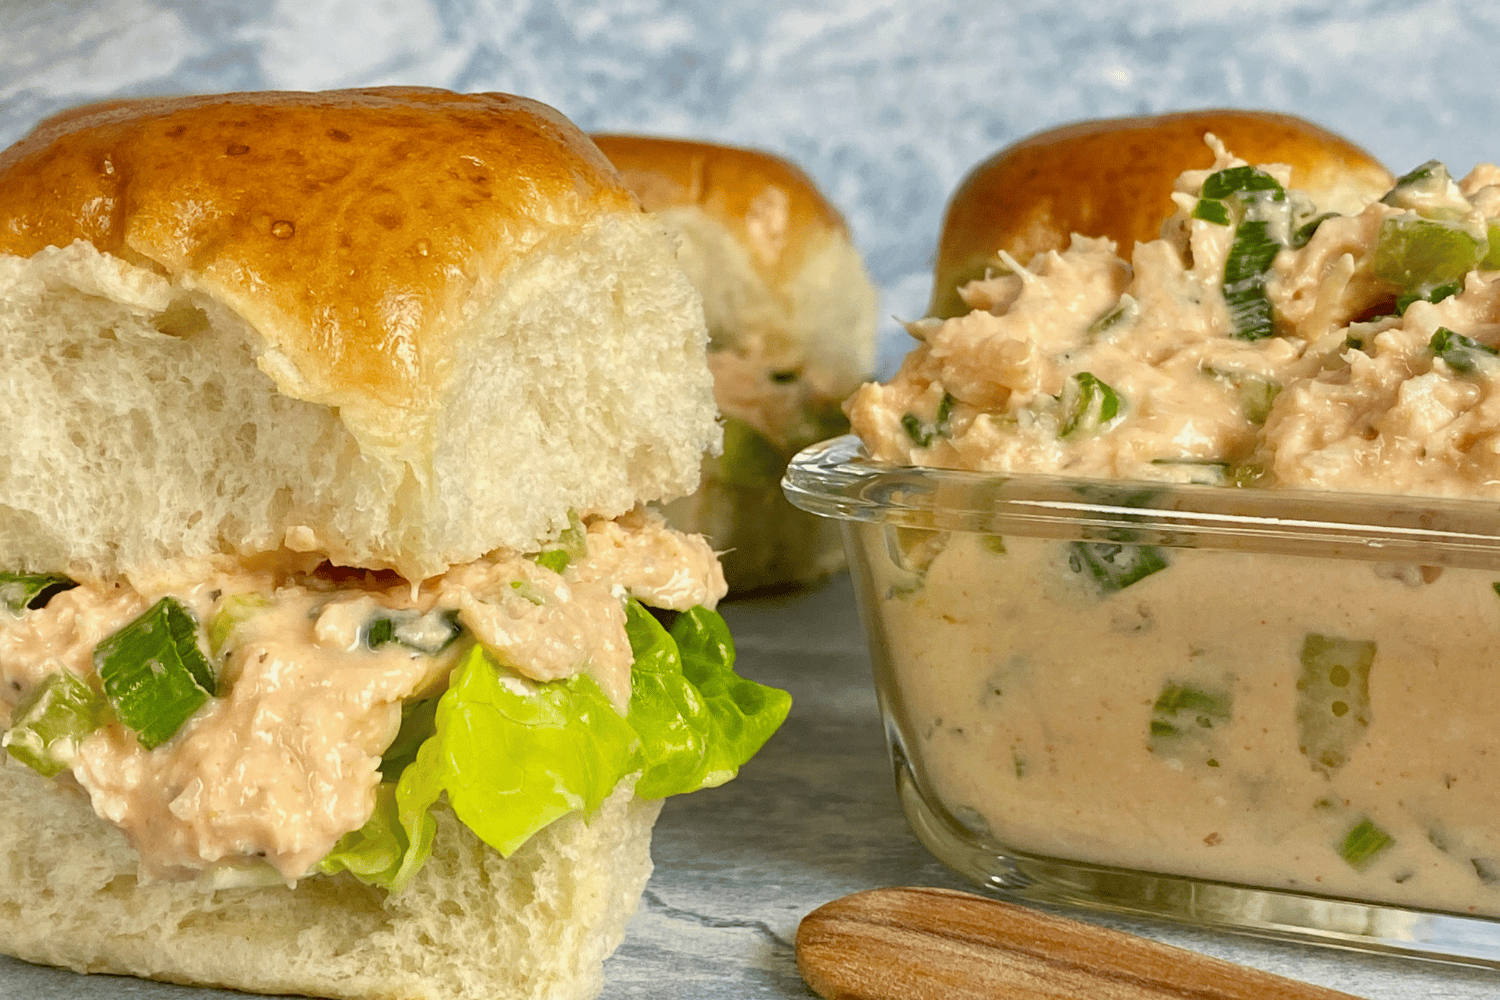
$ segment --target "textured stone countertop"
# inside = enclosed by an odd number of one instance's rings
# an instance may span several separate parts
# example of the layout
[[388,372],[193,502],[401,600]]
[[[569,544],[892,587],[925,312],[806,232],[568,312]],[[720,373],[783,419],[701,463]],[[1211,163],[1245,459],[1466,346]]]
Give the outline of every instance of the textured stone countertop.
[[[731,603],[723,609],[737,640],[742,674],[791,690],[796,702],[787,723],[737,779],[720,788],[669,800],[656,827],[652,850],[657,866],[623,945],[606,966],[605,1000],[699,1000],[710,997],[768,1000],[812,997],[796,972],[793,942],[800,917],[821,904],[860,889],[898,885],[971,886],[936,863],[909,831],[897,803],[850,581],[843,575],[819,590],[799,595]],[[1241,963],[1343,990],[1373,1000],[1438,1000],[1500,996],[1500,974],[1195,931],[1164,923],[1084,917]],[[112,977],[88,977],[0,958],[0,996],[9,1000],[231,1000],[244,994],[193,989]]]

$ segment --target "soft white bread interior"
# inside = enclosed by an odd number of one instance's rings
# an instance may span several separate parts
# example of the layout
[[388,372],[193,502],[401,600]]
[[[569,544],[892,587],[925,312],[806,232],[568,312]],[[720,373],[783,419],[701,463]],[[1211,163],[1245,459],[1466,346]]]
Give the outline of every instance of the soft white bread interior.
[[877,293],[841,215],[803,171],[783,158],[762,151],[691,140],[607,134],[592,137],[619,170],[626,185],[679,237],[678,259],[703,298],[719,412],[751,427],[766,443],[753,461],[727,447],[722,460],[707,458],[700,490],[663,507],[673,526],[706,535],[718,550],[732,594],[788,587],[822,578],[844,566],[842,543],[835,523],[794,509],[781,494],[779,480],[786,463],[803,446],[846,430],[838,404],[869,377],[874,363]]
[[844,397],[869,375],[874,360],[877,295],[842,216],[805,172],[785,159],[763,151],[699,141],[630,135],[598,134],[591,136],[647,210],[657,215],[680,236],[679,260],[703,298],[705,318],[715,347],[746,350],[781,359],[819,385],[826,394]]
[[1233,154],[1253,164],[1280,163],[1290,166],[1292,185],[1314,194],[1321,209],[1351,213],[1389,190],[1395,178],[1374,157],[1341,135],[1294,115],[1254,110],[1207,109],[1158,115],[1084,121],[1046,130],[1006,147],[976,166],[957,186],[947,206],[939,241],[929,315],[947,318],[969,311],[956,289],[1001,265],[996,255],[1003,249],[1023,265],[1036,253],[1064,249],[1074,233],[1113,239],[1127,260],[1135,243],[1154,240],[1177,208],[1170,195],[1180,172],[1212,166],[1214,154],[1203,138],[1212,132]]
[[596,996],[602,989],[602,961],[617,947],[651,870],[648,842],[661,801],[634,800],[626,781],[588,822],[576,813],[551,825],[506,860],[484,845],[446,810],[435,811],[439,825],[432,858],[404,892],[392,896],[345,876],[307,878],[293,891],[281,887],[203,892],[192,884],[138,882],[136,854],[118,831],[97,820],[86,797],[0,756],[0,939],[16,957],[86,972],[126,974],[182,983],[216,985],[266,993],[377,1000],[558,1000]]
[[639,206],[599,151],[555,110],[521,98],[402,87],[316,94],[281,93],[113,102],[51,118],[0,156],[0,369],[7,373],[0,432],[8,446],[0,470],[0,569],[56,570],[102,578],[166,557],[297,549],[318,551],[345,565],[392,569],[418,580],[502,546],[527,552],[567,524],[568,510],[609,516],[694,489],[703,455],[718,442],[700,299],[676,262],[672,240]]

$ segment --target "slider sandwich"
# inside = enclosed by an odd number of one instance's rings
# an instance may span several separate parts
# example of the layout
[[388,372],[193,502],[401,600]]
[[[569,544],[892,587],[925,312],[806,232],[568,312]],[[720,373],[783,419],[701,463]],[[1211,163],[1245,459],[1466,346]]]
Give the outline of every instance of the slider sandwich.
[[812,582],[840,569],[845,561],[837,525],[795,509],[783,496],[779,483],[790,458],[807,445],[848,431],[840,403],[869,376],[874,362],[877,294],[841,215],[804,172],[783,158],[765,152],[696,141],[625,135],[593,136],[647,210],[656,214],[679,239],[679,260],[701,294],[710,335],[709,363],[724,429],[723,454],[706,456],[700,490],[664,506],[669,522],[684,530],[704,533],[720,552],[731,594],[778,589]]
[[554,110],[519,97],[390,88],[109,102],[53,116],[0,156],[0,572],[0,951],[33,962],[257,991],[341,998],[591,997],[650,871],[649,833],[663,797],[727,781],[785,718],[788,696],[735,676],[732,641],[713,608],[726,586],[708,543],[668,527],[645,506],[691,492],[718,437],[701,304],[659,222],[644,213],[598,149]]
[[1170,195],[1182,171],[1209,167],[1214,157],[1203,138],[1207,132],[1250,163],[1285,163],[1295,189],[1312,193],[1321,209],[1349,214],[1390,189],[1395,179],[1371,154],[1325,128],[1290,114],[1230,109],[1213,109],[1084,121],[1046,130],[1002,149],[972,169],[956,188],[945,210],[928,315],[944,319],[966,314],[971,306],[958,292],[968,282],[1012,269],[998,254],[1001,250],[1023,266],[1036,254],[1066,249],[1073,234],[1111,239],[1127,261],[1135,244],[1157,240],[1176,207]]

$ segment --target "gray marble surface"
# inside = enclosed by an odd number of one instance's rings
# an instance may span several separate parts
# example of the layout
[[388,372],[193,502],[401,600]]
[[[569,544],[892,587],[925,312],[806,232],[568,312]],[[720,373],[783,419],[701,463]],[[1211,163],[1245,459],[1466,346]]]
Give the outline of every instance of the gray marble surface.
[[[910,833],[896,801],[852,591],[846,575],[816,591],[794,596],[735,602],[723,608],[739,645],[741,673],[792,691],[796,702],[785,726],[739,776],[724,787],[668,800],[653,836],[654,873],[622,947],[606,966],[605,1000],[700,1000],[706,998],[789,1000],[812,997],[796,972],[793,944],[799,919],[817,906],[851,892],[893,884],[971,888],[933,860]],[[1452,1000],[1500,996],[1500,974],[1205,933],[1163,923],[1084,917],[1226,959],[1371,998]],[[112,977],[86,977],[0,958],[0,997],[17,1000],[231,1000],[237,993],[193,989]]]
[[[586,128],[694,136],[770,149],[800,162],[844,211],[883,293],[883,315],[912,318],[922,311],[943,203],[965,171],[999,147],[1040,129],[1082,118],[1226,105],[1291,111],[1317,119],[1363,144],[1398,172],[1436,156],[1461,174],[1476,162],[1500,159],[1500,7],[1484,0],[1267,0],[1205,4],[1192,0],[1017,0],[980,4],[965,0],[822,0],[320,0],[0,0],[0,146],[15,140],[41,116],[71,104],[113,96],[271,88],[307,89],[401,83],[520,93],[551,103]],[[747,673],[793,690],[798,702],[784,731],[729,786],[669,802],[656,831],[657,870],[624,945],[609,965],[606,998],[805,997],[790,945],[801,914],[844,893],[892,883],[960,886],[915,843],[896,805],[850,590],[842,579],[815,593],[730,606]],[[1116,922],[1196,949],[1370,997],[1500,997],[1500,975]],[[0,997],[46,1000],[236,996],[112,978],[88,978],[0,959]],[[907,344],[894,318],[882,326],[882,368],[889,371]]]

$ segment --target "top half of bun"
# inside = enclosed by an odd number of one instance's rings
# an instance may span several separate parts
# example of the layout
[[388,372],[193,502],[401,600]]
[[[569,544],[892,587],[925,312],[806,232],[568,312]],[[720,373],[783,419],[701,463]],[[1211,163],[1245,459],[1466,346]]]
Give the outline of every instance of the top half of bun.
[[662,218],[681,237],[680,260],[703,296],[706,320],[715,345],[768,355],[788,367],[806,366],[812,375],[830,382],[831,393],[851,392],[873,365],[877,296],[843,218],[807,174],[788,160],[767,152],[700,141],[619,134],[597,134],[592,137],[646,209]]
[[[526,98],[402,87],[313,93],[252,93],[109,102],[57,114],[0,155],[0,359],[27,398],[0,415],[13,458],[0,485],[0,565],[54,559],[103,575],[174,553],[255,552],[293,542],[352,565],[393,567],[417,579],[500,546],[526,549],[567,523],[568,511],[610,513],[693,489],[702,452],[717,441],[699,302],[660,223],[644,213],[600,151],[560,113]],[[23,430],[38,413],[54,414],[55,433]]]
[[1293,115],[1259,111],[1214,109],[1147,116],[1086,121],[1044,131],[1007,147],[974,168],[957,187],[947,206],[940,239],[929,313],[943,318],[967,311],[955,289],[994,267],[996,251],[1004,250],[1023,263],[1036,253],[1064,248],[1073,233],[1112,238],[1127,257],[1134,243],[1153,240],[1176,208],[1170,197],[1175,179],[1184,170],[1211,167],[1214,154],[1204,141],[1205,133],[1215,134],[1233,154],[1251,163],[1282,163],[1291,167],[1293,185],[1313,193],[1321,207],[1347,211],[1388,191],[1394,177],[1371,155],[1335,133]]

